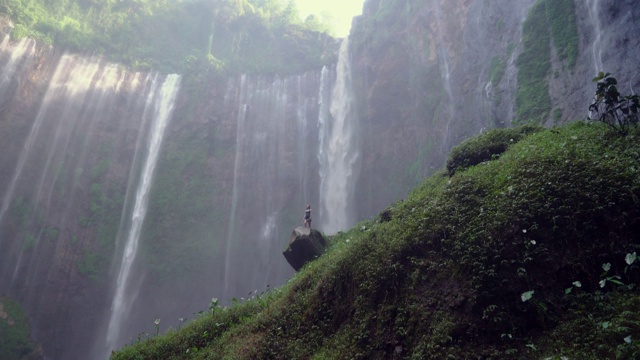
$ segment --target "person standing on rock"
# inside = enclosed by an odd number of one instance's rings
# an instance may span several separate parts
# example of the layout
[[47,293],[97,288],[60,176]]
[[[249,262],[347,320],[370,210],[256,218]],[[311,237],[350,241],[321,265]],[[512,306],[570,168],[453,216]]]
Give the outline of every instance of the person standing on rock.
[[310,204],[307,204],[305,211],[304,220],[304,227],[312,228],[311,227],[311,220],[312,222],[311,215],[311,209]]

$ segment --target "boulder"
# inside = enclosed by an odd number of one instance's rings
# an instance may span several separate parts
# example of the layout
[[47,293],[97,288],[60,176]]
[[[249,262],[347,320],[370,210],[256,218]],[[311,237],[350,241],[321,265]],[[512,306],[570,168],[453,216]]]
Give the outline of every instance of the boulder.
[[324,253],[327,247],[327,243],[321,233],[317,230],[303,227],[298,227],[293,230],[287,249],[283,253],[286,259],[293,268],[298,271],[307,263],[315,259]]

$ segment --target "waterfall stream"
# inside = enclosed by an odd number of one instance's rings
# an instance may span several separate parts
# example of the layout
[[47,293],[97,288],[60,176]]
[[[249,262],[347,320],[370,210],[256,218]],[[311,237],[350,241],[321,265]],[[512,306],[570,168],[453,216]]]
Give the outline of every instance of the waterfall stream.
[[355,216],[353,208],[353,196],[357,178],[357,165],[360,155],[358,146],[355,138],[357,131],[357,118],[355,114],[351,75],[351,67],[349,55],[349,42],[346,38],[341,45],[336,71],[336,80],[331,94],[330,107],[330,117],[322,109],[326,100],[321,97],[321,110],[319,115],[320,136],[319,147],[320,199],[319,228],[328,233],[334,233],[346,229],[355,223]]
[[314,162],[317,138],[316,127],[310,124],[317,111],[319,71],[313,71],[302,75],[282,77],[243,75],[228,82],[225,99],[225,112],[227,117],[235,120],[235,137],[233,167],[229,169],[233,174],[229,199],[230,209],[224,247],[224,273],[222,289],[216,289],[216,296],[224,301],[247,296],[251,292],[283,283],[293,272],[288,264],[282,260],[282,252],[286,246],[287,231],[301,224],[302,213],[305,203],[316,203],[317,169]]
[[119,345],[121,327],[127,316],[131,305],[135,298],[136,292],[129,287],[132,268],[137,255],[142,227],[146,215],[149,193],[153,180],[154,171],[162,142],[165,129],[173,111],[174,101],[179,89],[180,75],[169,75],[161,87],[157,88],[157,78],[153,82],[152,89],[149,94],[144,116],[150,116],[153,120],[147,152],[148,151],[139,180],[135,195],[135,200],[129,229],[118,273],[115,293],[113,298],[111,315],[107,332],[107,349],[109,353],[114,347]]
[[601,71],[603,71],[603,67],[602,56],[603,51],[602,34],[602,25],[600,17],[600,6],[601,8],[600,0],[587,0],[587,6],[590,20],[593,25],[594,37],[592,41],[592,46],[591,51],[593,60],[594,74],[597,74]]

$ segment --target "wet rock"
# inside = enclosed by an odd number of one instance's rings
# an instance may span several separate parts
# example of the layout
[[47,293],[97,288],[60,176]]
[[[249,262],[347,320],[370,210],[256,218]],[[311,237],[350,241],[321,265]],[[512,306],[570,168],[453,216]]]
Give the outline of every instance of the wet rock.
[[286,259],[293,268],[298,271],[307,263],[317,258],[325,252],[327,245],[325,240],[320,232],[314,229],[298,227],[293,230],[287,249],[283,253]]

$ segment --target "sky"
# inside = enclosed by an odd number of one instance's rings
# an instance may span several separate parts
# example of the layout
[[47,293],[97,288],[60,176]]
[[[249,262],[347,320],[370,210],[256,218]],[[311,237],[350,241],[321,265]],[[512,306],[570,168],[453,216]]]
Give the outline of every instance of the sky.
[[330,14],[336,19],[335,31],[337,37],[344,37],[348,35],[351,25],[352,17],[362,14],[362,7],[365,0],[296,0],[300,15],[303,20],[310,14],[320,15],[324,12],[328,12]]

